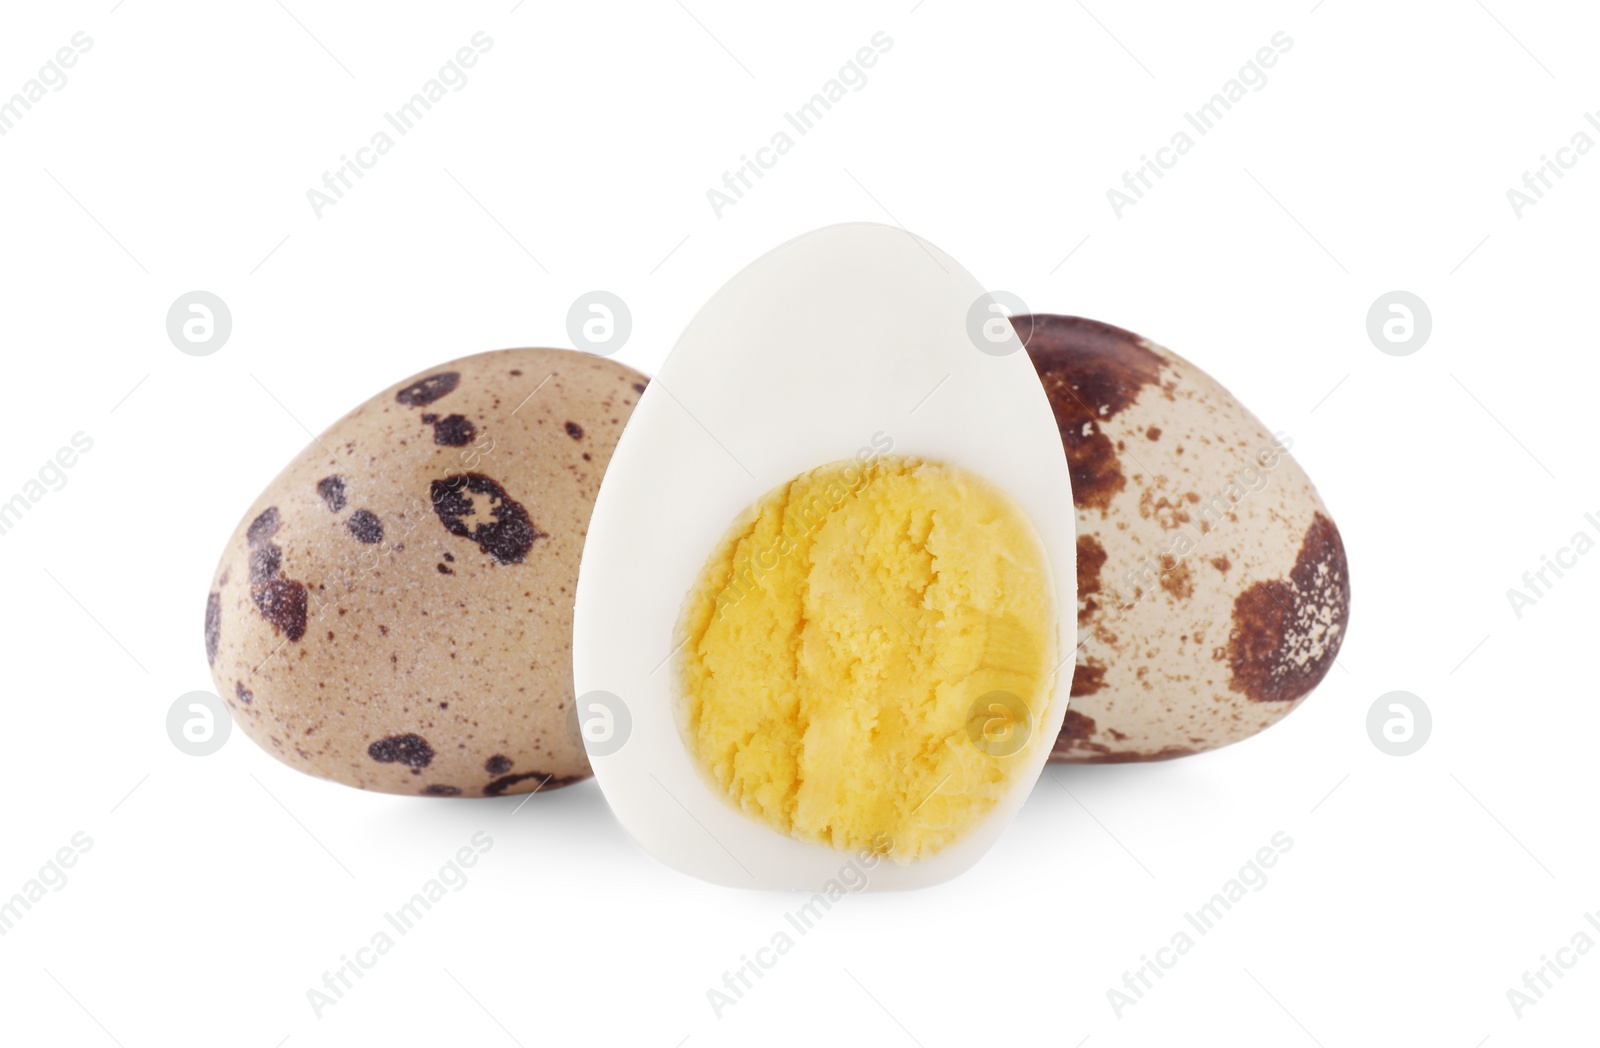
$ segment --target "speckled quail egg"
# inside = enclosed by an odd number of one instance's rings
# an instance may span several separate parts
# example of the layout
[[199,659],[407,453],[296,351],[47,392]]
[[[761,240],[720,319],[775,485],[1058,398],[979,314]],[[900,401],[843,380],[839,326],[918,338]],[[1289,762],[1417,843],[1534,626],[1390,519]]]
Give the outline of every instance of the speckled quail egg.
[[1118,762],[1159,760],[1210,750],[1251,736],[1283,718],[1305,698],[1331,668],[1345,638],[1350,600],[1348,569],[1341,535],[1309,478],[1289,455],[1290,437],[1269,430],[1217,381],[1171,351],[1119,328],[1079,317],[1035,315],[1012,318],[1049,398],[1069,463],[1076,512],[1079,641],[1069,707],[1051,759],[1060,762]]
[[224,547],[205,606],[205,648],[216,686],[245,732],[271,755],[301,771],[367,790],[438,797],[491,796],[555,788],[591,775],[583,747],[569,723],[573,714],[571,627],[579,561],[596,492],[617,440],[648,380],[614,361],[569,350],[511,349],[465,357],[396,383],[336,422],[293,460],[252,504]]

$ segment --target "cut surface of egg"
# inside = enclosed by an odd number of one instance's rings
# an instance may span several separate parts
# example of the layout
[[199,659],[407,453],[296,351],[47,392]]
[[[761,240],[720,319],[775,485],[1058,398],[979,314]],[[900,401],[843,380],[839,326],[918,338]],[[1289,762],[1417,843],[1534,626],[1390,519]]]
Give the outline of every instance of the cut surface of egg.
[[693,319],[640,401],[610,463],[592,516],[577,588],[573,642],[578,729],[601,787],[625,830],[647,851],[677,870],[727,886],[813,890],[907,889],[942,882],[972,866],[992,844],[1026,798],[1063,723],[1076,641],[1075,517],[1066,458],[1048,401],[1016,334],[979,282],[937,248],[895,227],[853,223],[809,233],[765,255],[729,281]]

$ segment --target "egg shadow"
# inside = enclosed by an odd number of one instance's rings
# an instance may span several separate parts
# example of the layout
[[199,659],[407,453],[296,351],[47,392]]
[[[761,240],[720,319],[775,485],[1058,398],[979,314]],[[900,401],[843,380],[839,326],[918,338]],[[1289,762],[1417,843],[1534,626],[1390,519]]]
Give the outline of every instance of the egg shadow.
[[486,827],[511,839],[535,837],[541,846],[588,852],[632,851],[634,846],[611,811],[597,783],[592,778],[555,789],[490,797],[398,798],[379,821],[383,831],[397,836],[425,832],[469,832]]
[[1049,798],[1072,801],[1069,797],[1110,795],[1128,803],[1128,807],[1137,810],[1143,802],[1196,790],[1204,792],[1227,755],[1209,751],[1169,760],[1149,761],[1062,763],[1051,762],[1044,766],[1026,802],[1031,805]]

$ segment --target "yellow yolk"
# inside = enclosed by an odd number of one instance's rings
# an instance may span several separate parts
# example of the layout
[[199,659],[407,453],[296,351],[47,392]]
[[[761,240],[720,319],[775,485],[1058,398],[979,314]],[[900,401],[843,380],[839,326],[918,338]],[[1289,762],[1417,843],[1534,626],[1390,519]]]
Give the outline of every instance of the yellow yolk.
[[934,461],[888,456],[821,466],[770,492],[736,522],[704,566],[679,623],[680,726],[693,759],[739,808],[785,834],[847,850],[869,848],[904,861],[928,856],[962,836],[1001,798],[1037,741],[1055,669],[1055,612],[1044,554],[1030,524],[1001,492],[968,471]]

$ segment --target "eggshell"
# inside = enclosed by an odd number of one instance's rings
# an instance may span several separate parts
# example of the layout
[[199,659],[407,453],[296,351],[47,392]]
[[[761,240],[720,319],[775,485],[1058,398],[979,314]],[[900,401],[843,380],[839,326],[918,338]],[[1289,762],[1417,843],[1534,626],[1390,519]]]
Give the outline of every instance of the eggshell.
[[1274,435],[1223,387],[1184,358],[1127,331],[1083,318],[1040,315],[1014,318],[1051,403],[1071,470],[1076,515],[1080,643],[1067,714],[1051,758],[1058,762],[1156,761],[1209,750],[1249,737],[1283,718],[1311,692],[1332,666],[1345,636],[1350,597],[1345,551],[1338,530],[1308,477],[1288,454],[1289,435]]
[[340,419],[292,461],[252,504],[226,545],[207,599],[205,644],[216,687],[244,731],[273,756],[304,772],[371,791],[436,796],[491,796],[559,787],[591,774],[581,744],[568,726],[573,698],[570,643],[573,593],[593,500],[617,439],[646,384],[644,376],[607,359],[567,350],[511,349],[465,357],[395,384]]
[[1062,722],[1067,675],[1063,664],[1003,797],[966,834],[930,856],[901,865],[790,837],[738,810],[692,762],[675,719],[674,635],[681,609],[706,560],[734,521],[766,492],[817,466],[849,458],[886,436],[892,453],[948,462],[975,472],[1008,496],[1039,536],[1050,568],[1058,663],[1067,662],[1076,643],[1073,509],[1067,467],[1049,405],[1016,336],[1000,323],[999,342],[981,350],[968,330],[969,315],[990,303],[981,284],[938,248],[896,227],[854,223],[815,231],[773,250],[733,277],[693,318],[640,403],[601,487],[580,576],[574,637],[575,677],[588,752],[609,804],[628,833],[656,858],[691,875],[734,887],[826,890],[842,881],[872,890],[921,887],[947,880],[973,865],[994,842],[1029,794]]

